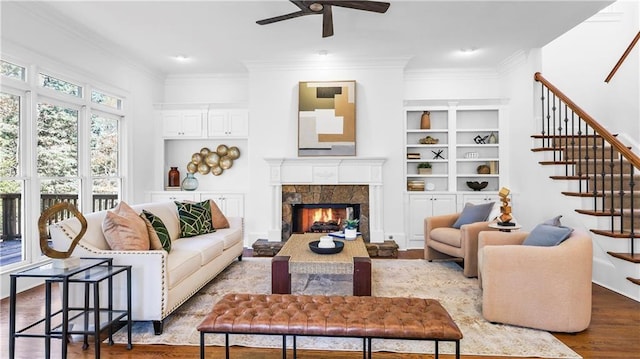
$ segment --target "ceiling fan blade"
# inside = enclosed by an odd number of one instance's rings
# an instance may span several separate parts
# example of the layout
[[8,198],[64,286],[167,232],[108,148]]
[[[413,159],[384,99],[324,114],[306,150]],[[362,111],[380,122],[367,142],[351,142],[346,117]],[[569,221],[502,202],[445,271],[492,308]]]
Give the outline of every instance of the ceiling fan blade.
[[272,23],[290,19],[306,15],[314,14],[313,13],[301,11],[297,11],[299,12],[295,12],[270,18],[265,19],[257,21],[255,22],[258,24],[263,25],[270,24]]
[[381,13],[385,13],[388,9],[390,7],[390,3],[386,2],[374,1],[318,1],[318,3],[336,6],[354,9],[374,12]]
[[323,38],[333,36],[333,27],[332,8],[330,5],[326,5],[323,9]]

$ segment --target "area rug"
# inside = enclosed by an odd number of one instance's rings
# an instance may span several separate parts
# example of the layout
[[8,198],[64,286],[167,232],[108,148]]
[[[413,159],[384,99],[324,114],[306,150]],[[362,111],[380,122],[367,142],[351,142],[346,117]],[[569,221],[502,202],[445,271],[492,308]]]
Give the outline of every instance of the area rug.
[[[466,355],[532,357],[549,358],[582,358],[548,332],[506,325],[493,324],[483,319],[481,313],[481,294],[477,279],[464,277],[459,266],[450,262],[430,262],[422,260],[374,259],[372,263],[372,290],[374,296],[431,298],[439,300],[463,332],[464,337],[461,343],[461,353]],[[270,293],[271,258],[246,258],[232,264],[199,292],[165,320],[163,335],[154,335],[151,322],[135,322],[133,328],[133,343],[138,344],[199,345],[199,333],[196,328],[217,300],[227,293]],[[351,295],[352,291],[351,277],[347,275],[292,275],[292,290],[294,294]],[[362,339],[307,337],[298,337],[297,347],[301,349],[362,351]],[[383,351],[403,353],[434,353],[433,342],[403,340],[374,340],[372,344],[373,351]],[[245,335],[230,335],[231,345],[254,347],[281,348],[283,339],[279,336]],[[206,335],[207,345],[224,346],[224,335]],[[454,343],[440,343],[440,353],[454,353]],[[114,340],[119,343],[126,343],[126,332],[124,328],[115,335]],[[289,337],[288,348],[293,346]]]

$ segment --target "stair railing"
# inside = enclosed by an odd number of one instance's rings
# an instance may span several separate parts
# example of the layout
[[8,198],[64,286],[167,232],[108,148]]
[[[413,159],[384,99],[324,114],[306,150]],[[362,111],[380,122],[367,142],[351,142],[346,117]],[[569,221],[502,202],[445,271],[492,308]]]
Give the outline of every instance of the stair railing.
[[[565,177],[579,180],[578,192],[580,196],[593,197],[594,215],[611,217],[610,231],[591,230],[596,233],[621,238],[630,238],[631,256],[634,256],[634,240],[637,236],[636,229],[636,216],[640,216],[640,203],[636,203],[634,188],[635,184],[634,177],[637,170],[640,174],[640,157],[631,150],[538,72],[533,76],[536,81],[541,83],[541,133],[544,147],[553,151],[553,162],[564,165]],[[618,184],[614,174],[617,170],[620,174]],[[629,182],[625,182],[626,174],[629,174]]]

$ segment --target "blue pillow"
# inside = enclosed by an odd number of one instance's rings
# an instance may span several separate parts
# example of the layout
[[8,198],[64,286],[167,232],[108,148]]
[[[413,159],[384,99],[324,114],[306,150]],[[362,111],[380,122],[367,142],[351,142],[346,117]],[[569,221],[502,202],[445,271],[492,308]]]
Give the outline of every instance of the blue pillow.
[[561,222],[560,219],[562,216],[563,215],[559,215],[543,222],[542,224],[545,224],[555,226],[561,226]]
[[460,215],[452,227],[459,229],[463,225],[477,222],[481,222],[486,221],[494,206],[495,202],[488,203],[476,205],[471,203],[467,203],[463,209]]
[[534,228],[524,240],[523,245],[538,246],[555,246],[560,244],[570,236],[573,230],[572,228],[561,226],[556,226],[545,224],[539,224]]

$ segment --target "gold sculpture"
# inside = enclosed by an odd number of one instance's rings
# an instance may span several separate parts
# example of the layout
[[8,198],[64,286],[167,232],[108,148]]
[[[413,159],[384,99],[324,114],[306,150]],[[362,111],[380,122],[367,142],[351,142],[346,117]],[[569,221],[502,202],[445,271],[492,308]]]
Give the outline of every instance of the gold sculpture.
[[[46,209],[39,218],[38,223],[40,248],[43,254],[50,258],[54,259],[54,266],[64,268],[68,268],[78,261],[73,260],[69,260],[76,246],[87,230],[87,222],[84,216],[77,209],[74,205],[69,202],[60,202]],[[49,218],[56,214],[65,210],[71,212],[79,221],[81,225],[80,233],[75,237],[67,251],[63,252],[51,248],[48,244],[48,226],[47,222]]]
[[234,160],[240,157],[240,150],[235,146],[228,147],[227,145],[221,144],[213,151],[208,148],[204,147],[200,151],[193,154],[191,160],[187,165],[187,172],[192,174],[198,172],[203,175],[210,173],[215,176],[219,176],[226,170],[232,167]]
[[509,189],[505,187],[502,187],[499,192],[499,196],[501,201],[501,205],[500,209],[501,213],[498,224],[504,226],[513,226],[516,224],[510,222],[513,218],[511,214],[513,210],[509,204],[510,200],[508,197],[510,193]]

